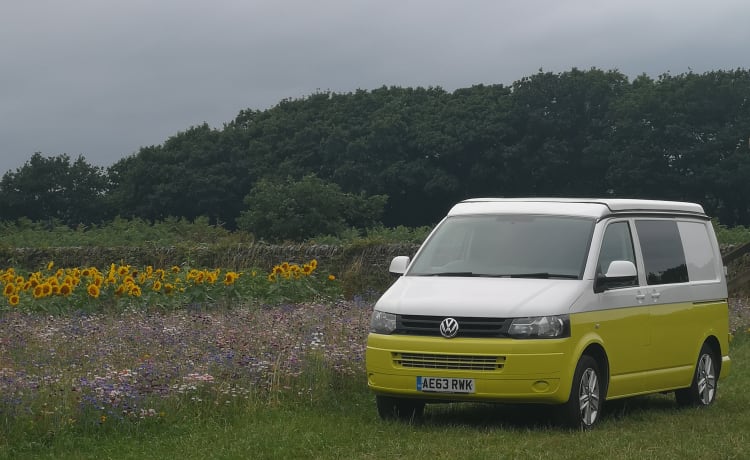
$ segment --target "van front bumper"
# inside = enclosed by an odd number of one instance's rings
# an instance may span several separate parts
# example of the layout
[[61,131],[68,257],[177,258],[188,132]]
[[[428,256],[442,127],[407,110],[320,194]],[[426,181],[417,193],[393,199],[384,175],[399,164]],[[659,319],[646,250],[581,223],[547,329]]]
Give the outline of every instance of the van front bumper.
[[[366,364],[369,389],[379,394],[432,400],[505,402],[512,403],[565,403],[568,399],[575,362],[571,365],[571,342],[570,338],[526,340],[498,338],[490,339],[421,337],[416,336],[386,335],[370,333],[366,353]],[[438,393],[419,391],[417,385],[417,377],[430,377],[474,379],[474,392],[470,394],[458,393]]]

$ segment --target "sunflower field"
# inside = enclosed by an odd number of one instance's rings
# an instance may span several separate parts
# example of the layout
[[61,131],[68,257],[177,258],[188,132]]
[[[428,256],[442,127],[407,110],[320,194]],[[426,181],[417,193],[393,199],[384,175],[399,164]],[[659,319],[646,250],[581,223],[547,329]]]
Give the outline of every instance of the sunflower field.
[[217,268],[192,268],[185,264],[168,267],[156,267],[149,265],[141,267],[112,263],[107,267],[57,267],[53,260],[40,270],[27,272],[13,267],[0,269],[0,286],[3,296],[0,302],[0,311],[14,310],[59,313],[69,311],[119,311],[130,308],[154,309],[200,308],[262,304],[275,304],[313,300],[333,300],[341,296],[341,289],[335,274],[318,274],[318,261],[314,259],[302,264],[282,262],[267,272],[256,269],[239,271]]

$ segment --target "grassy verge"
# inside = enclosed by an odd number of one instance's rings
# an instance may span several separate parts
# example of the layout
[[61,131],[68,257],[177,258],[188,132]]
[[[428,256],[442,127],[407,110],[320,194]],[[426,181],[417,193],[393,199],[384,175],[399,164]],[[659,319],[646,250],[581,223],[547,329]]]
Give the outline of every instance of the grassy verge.
[[733,374],[722,382],[716,404],[707,409],[678,409],[671,395],[655,395],[631,399],[609,411],[596,430],[589,432],[571,432],[552,427],[548,422],[544,408],[485,405],[428,405],[424,420],[416,424],[380,421],[376,415],[372,396],[367,392],[362,375],[333,374],[321,361],[298,378],[302,380],[313,378],[297,388],[311,385],[313,392],[287,392],[276,398],[252,398],[224,406],[205,401],[165,416],[134,423],[62,430],[47,436],[29,437],[18,433],[0,446],[0,457],[11,458],[342,458],[553,458],[666,459],[747,458],[750,454],[750,398],[746,390],[750,380],[750,336],[745,332],[737,335],[732,344]]

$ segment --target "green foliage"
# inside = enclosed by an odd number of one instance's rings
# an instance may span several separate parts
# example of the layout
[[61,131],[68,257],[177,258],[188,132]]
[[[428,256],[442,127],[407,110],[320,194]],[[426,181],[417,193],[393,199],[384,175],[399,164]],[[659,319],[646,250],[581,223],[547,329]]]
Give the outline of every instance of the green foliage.
[[719,223],[717,219],[713,219],[714,228],[718,241],[720,245],[737,245],[750,242],[750,228],[743,226],[728,227]]
[[69,226],[104,221],[113,210],[104,206],[104,196],[108,189],[107,176],[102,168],[89,165],[83,156],[79,156],[74,162],[67,154],[56,156],[46,157],[37,152],[21,167],[14,172],[7,172],[0,181],[0,215],[5,221],[25,218],[35,221],[46,221],[53,227],[57,221]]
[[[265,239],[302,239],[323,234],[351,237],[350,226],[360,232],[380,221],[387,227],[434,225],[456,201],[473,196],[602,196],[686,200],[701,203],[708,213],[729,227],[750,225],[750,161],[746,126],[750,126],[750,69],[629,78],[617,70],[575,69],[563,72],[536,72],[509,85],[478,85],[449,92],[438,87],[422,88],[385,87],[342,94],[318,92],[299,99],[288,99],[265,111],[244,110],[218,130],[202,124],[173,135],[161,145],[144,147],[103,171],[86,164],[82,157],[73,162],[66,156],[46,158],[36,153],[26,166],[0,180],[0,215],[8,221],[24,217],[52,225],[91,227],[117,216],[157,223],[173,216],[191,221],[205,215],[209,223],[232,230],[241,227]],[[338,208],[333,218],[326,210],[307,211],[310,222],[299,223],[300,198],[286,199],[282,193],[298,182],[316,188],[309,202],[326,195],[352,194],[346,208]],[[246,203],[247,197],[262,198],[260,203]],[[308,181],[312,174],[327,186]],[[266,206],[274,200],[282,206],[277,209]],[[276,214],[260,215],[260,207]]]
[[276,242],[288,240],[299,241],[321,234],[339,235],[351,227],[363,228],[377,224],[387,197],[380,195],[367,197],[363,194],[343,193],[338,185],[326,182],[313,175],[309,175],[296,182],[289,179],[283,182],[261,179],[244,200],[249,209],[241,213],[238,223],[240,229],[251,232],[261,239]]
[[165,247],[188,244],[200,244],[225,245],[253,242],[252,236],[240,231],[231,232],[222,226],[211,225],[207,217],[199,217],[192,221],[182,218],[168,217],[161,221],[150,223],[140,218],[126,219],[117,217],[104,224],[86,226],[82,225],[72,228],[55,219],[39,222],[32,221],[27,218],[20,218],[15,221],[0,221],[0,247],[33,248],[68,247],[115,247],[119,246],[138,247],[146,246]]

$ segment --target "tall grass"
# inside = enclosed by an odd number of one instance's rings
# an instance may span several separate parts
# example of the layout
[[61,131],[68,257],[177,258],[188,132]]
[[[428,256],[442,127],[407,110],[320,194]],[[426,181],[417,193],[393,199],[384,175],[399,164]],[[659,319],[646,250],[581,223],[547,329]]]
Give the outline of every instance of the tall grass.
[[578,432],[559,429],[549,423],[548,413],[544,407],[457,404],[428,406],[423,420],[418,423],[384,422],[377,418],[372,397],[367,391],[363,373],[339,374],[317,353],[306,363],[297,379],[275,394],[229,397],[216,400],[216,391],[204,390],[169,408],[173,411],[159,416],[119,423],[109,419],[101,423],[95,418],[87,425],[78,422],[46,431],[33,428],[41,415],[28,415],[19,419],[17,428],[0,440],[0,457],[11,458],[268,458],[364,458],[491,458],[536,459],[559,458],[662,459],[747,458],[750,444],[750,397],[745,390],[750,382],[750,337],[744,332],[737,335],[732,343],[733,375],[721,383],[717,402],[707,409],[678,409],[671,395],[656,395],[634,398],[611,408],[593,432]]

